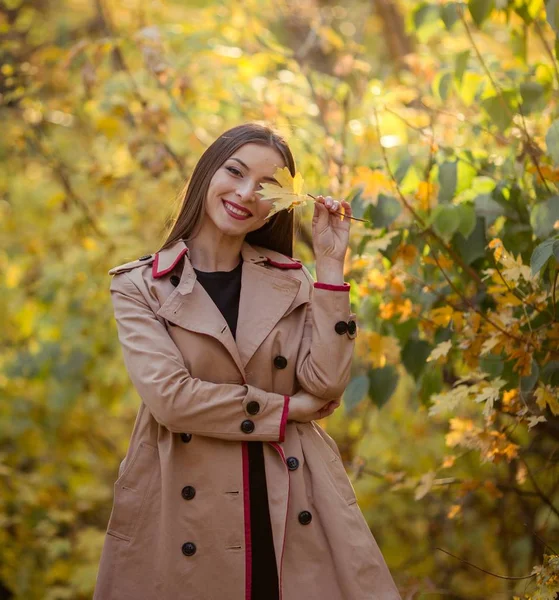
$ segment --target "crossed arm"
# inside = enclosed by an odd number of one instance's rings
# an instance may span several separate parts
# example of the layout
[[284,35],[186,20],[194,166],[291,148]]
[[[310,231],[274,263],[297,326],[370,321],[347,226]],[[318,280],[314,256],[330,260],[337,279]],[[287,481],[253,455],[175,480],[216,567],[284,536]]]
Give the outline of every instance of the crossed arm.
[[[287,420],[308,421],[326,416],[334,410],[347,383],[353,345],[321,331],[325,320],[332,323],[332,313],[348,313],[347,296],[345,303],[334,296],[346,296],[342,291],[314,290],[331,294],[317,301],[307,317],[303,340],[297,362],[297,374],[302,390],[290,398],[280,394],[265,391],[247,384],[216,384],[193,377],[187,370],[181,353],[170,337],[165,327],[146,302],[141,292],[127,273],[112,278],[111,293],[119,336],[129,376],[141,397],[156,420],[172,432],[185,432],[235,441],[283,441]],[[344,347],[342,351],[334,351],[332,344],[333,339]],[[242,424],[252,420],[254,428],[251,432]],[[255,403],[259,411],[253,415]]]

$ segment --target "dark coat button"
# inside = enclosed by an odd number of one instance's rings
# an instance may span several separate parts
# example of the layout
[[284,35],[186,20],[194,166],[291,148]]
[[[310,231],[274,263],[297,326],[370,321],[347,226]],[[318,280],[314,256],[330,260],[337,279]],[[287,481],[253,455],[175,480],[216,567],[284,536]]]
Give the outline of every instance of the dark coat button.
[[336,323],[335,328],[336,333],[342,335],[348,332],[348,325],[345,321],[340,321]]
[[251,433],[254,431],[255,427],[254,422],[250,420],[246,420],[241,423],[241,430],[245,433]]
[[182,433],[180,434],[181,440],[185,443],[186,443],[190,442],[192,438],[192,434],[186,433]]
[[259,403],[256,401],[249,401],[247,405],[246,409],[249,414],[254,415],[258,414],[260,407]]
[[300,511],[298,518],[299,522],[303,525],[308,525],[312,520],[312,514],[308,511],[302,511],[301,513]]
[[353,320],[349,320],[347,324],[347,331],[350,336],[355,335],[357,327],[356,326],[356,322]]
[[285,369],[288,363],[287,359],[283,356],[279,355],[274,358],[274,366],[278,369]]
[[141,257],[137,260],[144,261],[149,259],[153,256],[151,255],[146,255]]
[[186,486],[182,489],[181,493],[184,500],[190,500],[194,498],[196,494],[196,491],[194,487],[190,486]]
[[288,469],[292,471],[296,470],[299,466],[299,460],[295,457],[291,456],[293,457],[288,457],[286,461]]
[[176,275],[172,275],[170,278],[170,280],[171,284],[175,287],[177,287],[180,282],[180,277]]
[[186,556],[191,556],[195,554],[196,552],[196,545],[191,542],[187,542],[182,545],[182,553]]

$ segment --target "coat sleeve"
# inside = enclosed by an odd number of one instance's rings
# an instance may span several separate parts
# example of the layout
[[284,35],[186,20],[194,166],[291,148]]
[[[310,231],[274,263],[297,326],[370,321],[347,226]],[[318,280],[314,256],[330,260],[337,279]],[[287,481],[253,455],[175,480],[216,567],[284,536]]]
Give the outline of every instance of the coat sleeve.
[[296,375],[299,383],[304,390],[316,396],[330,400],[340,399],[349,381],[354,344],[355,331],[348,333],[342,325],[341,333],[336,332],[336,324],[343,323],[348,324],[356,316],[350,311],[349,292],[349,285],[338,286],[316,283],[305,268],[305,273],[312,287],[311,300],[308,305],[303,337],[298,356]]
[[165,326],[157,317],[134,282],[124,273],[114,277],[110,288],[119,338],[122,348],[127,371],[137,391],[155,419],[172,432],[182,432],[234,441],[283,441],[288,414],[289,396],[267,392],[249,385],[211,383],[191,376],[186,367],[181,353],[169,335]]

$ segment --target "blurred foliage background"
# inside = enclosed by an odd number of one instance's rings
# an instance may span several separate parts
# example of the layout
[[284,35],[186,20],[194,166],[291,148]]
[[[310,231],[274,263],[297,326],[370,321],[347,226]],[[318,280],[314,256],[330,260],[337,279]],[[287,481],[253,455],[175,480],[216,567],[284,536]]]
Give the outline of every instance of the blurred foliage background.
[[[321,424],[337,439],[364,512],[405,599],[555,599],[559,591],[559,401],[559,330],[557,296],[559,241],[558,0],[526,0],[352,0],[208,1],[82,0],[0,0],[0,304],[2,344],[0,359],[0,597],[30,600],[90,599],[119,464],[125,452],[139,401],[124,370],[110,306],[108,268],[158,249],[182,188],[202,151],[225,129],[253,119],[277,127],[289,140],[309,190],[351,199],[355,215],[369,223],[354,223],[346,270],[360,324],[353,378],[345,396],[345,406]],[[299,209],[296,255],[312,268],[311,207]]]

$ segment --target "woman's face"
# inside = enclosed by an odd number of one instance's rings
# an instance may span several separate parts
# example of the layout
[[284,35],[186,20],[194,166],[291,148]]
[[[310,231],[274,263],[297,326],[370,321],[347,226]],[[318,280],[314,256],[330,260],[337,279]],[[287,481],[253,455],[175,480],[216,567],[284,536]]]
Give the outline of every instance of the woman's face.
[[276,168],[285,166],[282,155],[272,147],[249,143],[240,148],[218,168],[212,178],[208,189],[205,206],[206,211],[205,220],[209,220],[222,233],[231,236],[242,236],[261,227],[272,206],[272,201],[259,199],[258,191],[262,182],[275,182],[274,175]]

